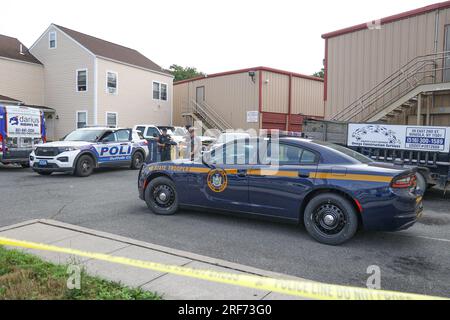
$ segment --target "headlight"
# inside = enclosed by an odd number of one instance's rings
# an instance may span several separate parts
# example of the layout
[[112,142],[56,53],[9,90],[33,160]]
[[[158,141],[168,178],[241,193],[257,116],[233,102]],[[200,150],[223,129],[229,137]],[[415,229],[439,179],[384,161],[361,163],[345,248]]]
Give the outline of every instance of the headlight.
[[77,147],[59,147],[58,149],[58,153],[60,153],[72,151],[79,150],[79,148]]

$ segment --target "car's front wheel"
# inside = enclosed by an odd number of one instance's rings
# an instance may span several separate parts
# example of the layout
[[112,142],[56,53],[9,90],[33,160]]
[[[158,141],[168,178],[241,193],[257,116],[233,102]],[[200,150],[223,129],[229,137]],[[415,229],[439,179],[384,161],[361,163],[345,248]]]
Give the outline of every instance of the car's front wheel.
[[94,161],[91,157],[87,155],[82,155],[78,160],[76,164],[75,173],[76,176],[82,177],[86,177],[91,175],[94,169]]
[[178,209],[178,197],[176,189],[174,184],[169,178],[165,177],[158,177],[150,181],[145,191],[145,200],[148,207],[151,210],[156,214],[161,215],[171,215],[175,214]]
[[142,153],[138,151],[136,152],[135,152],[132,158],[132,160],[130,168],[134,170],[139,170],[142,166],[144,162],[144,157]]
[[311,199],[305,209],[304,216],[304,224],[309,234],[316,240],[322,243],[330,245],[338,245],[347,241],[353,237],[357,230],[358,226],[358,220],[356,210],[349,200],[337,194],[331,193],[324,193],[318,195]]

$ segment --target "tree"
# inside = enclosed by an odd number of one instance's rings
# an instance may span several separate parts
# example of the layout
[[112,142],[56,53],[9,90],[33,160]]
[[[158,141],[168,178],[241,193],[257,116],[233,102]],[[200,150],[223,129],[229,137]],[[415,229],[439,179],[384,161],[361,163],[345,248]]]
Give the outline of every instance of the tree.
[[174,77],[174,82],[193,78],[206,75],[204,73],[197,71],[197,69],[193,67],[184,67],[174,64],[170,66],[170,71],[171,73]]
[[325,71],[323,67],[320,71],[313,74],[314,77],[318,77],[323,79],[325,75]]

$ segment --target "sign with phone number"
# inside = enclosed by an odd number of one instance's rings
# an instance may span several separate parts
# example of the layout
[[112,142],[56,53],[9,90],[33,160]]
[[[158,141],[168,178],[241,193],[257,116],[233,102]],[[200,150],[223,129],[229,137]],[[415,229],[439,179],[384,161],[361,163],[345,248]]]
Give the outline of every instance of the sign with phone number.
[[439,128],[417,127],[408,127],[406,130],[406,140],[405,145],[406,149],[424,150],[431,151],[449,152],[450,151],[448,146],[446,146],[446,142],[448,128]]
[[390,149],[421,151],[448,153],[450,152],[450,127],[409,126],[405,125],[364,124],[349,124],[348,129],[348,136],[347,145],[351,147],[381,148]]

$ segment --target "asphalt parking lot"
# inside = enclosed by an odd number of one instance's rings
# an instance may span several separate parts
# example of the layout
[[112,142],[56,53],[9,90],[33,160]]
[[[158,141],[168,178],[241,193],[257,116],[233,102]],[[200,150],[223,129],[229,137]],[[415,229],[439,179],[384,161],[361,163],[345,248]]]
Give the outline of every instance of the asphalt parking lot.
[[78,178],[58,173],[48,177],[39,176],[28,169],[0,165],[0,227],[32,219],[47,218],[120,235],[268,270],[297,276],[313,280],[344,285],[365,286],[368,277],[367,268],[372,265],[381,267],[381,285],[383,289],[450,297],[450,192],[444,197],[442,190],[433,190],[426,195],[424,215],[420,222],[407,231],[397,233],[361,232],[351,241],[338,247],[322,245],[311,239],[302,227],[205,212],[184,211],[169,217],[155,215],[149,212],[144,202],[138,199],[136,187],[137,181],[137,172],[126,169],[102,170],[87,178]]

